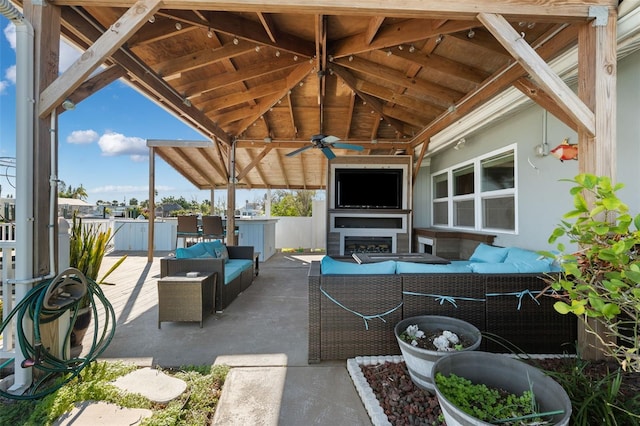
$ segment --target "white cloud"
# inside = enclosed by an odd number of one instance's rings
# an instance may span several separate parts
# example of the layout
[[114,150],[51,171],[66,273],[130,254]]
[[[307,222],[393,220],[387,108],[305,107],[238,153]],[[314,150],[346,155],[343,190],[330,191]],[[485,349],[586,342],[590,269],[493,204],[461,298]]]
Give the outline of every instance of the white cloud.
[[9,85],[10,84],[6,81],[0,80],[0,95],[4,93],[6,89]]
[[88,144],[96,141],[99,137],[98,133],[93,130],[76,130],[71,133],[67,138],[67,142],[73,144]]
[[9,22],[7,26],[3,30],[5,37],[8,41],[12,49],[15,50],[16,48],[16,29],[15,25],[11,22]]
[[16,65],[11,65],[6,69],[5,74],[5,78],[10,82],[15,85],[16,81]]
[[98,142],[104,156],[116,156],[129,155],[133,161],[141,161],[139,157],[148,157],[148,150],[145,139],[135,137],[128,137],[119,133],[111,132],[101,136]]

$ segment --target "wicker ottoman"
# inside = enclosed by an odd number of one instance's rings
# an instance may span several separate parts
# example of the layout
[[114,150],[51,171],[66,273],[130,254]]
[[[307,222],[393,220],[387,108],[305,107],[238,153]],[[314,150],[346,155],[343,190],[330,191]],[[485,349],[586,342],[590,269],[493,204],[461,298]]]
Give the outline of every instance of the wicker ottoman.
[[161,328],[161,321],[196,321],[200,323],[202,329],[205,314],[214,313],[216,288],[217,282],[217,273],[201,273],[196,277],[187,277],[185,273],[177,273],[179,274],[164,277],[158,280],[158,328]]

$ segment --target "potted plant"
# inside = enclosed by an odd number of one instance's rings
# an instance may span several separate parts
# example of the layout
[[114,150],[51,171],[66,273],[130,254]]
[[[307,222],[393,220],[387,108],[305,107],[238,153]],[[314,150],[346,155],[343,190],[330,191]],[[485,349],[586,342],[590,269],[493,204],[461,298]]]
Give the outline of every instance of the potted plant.
[[465,321],[453,317],[429,315],[406,318],[395,325],[394,333],[401,351],[412,381],[420,388],[429,392],[434,393],[433,382],[431,378],[431,370],[434,362],[440,358],[455,351],[467,351],[477,349],[481,342],[481,333],[476,327]]
[[105,279],[126,259],[126,255],[122,256],[98,281],[98,274],[107,249],[115,233],[109,228],[104,232],[97,224],[83,225],[82,220],[74,212],[72,223],[70,241],[70,266],[79,270],[87,279],[89,286],[87,293],[78,304],[78,310],[71,337],[71,348],[75,347],[80,345],[90,323],[92,316],[91,304],[93,303],[93,293],[91,286],[105,283]]
[[[589,174],[581,174],[569,181],[576,185],[569,191],[573,197],[574,209],[565,214],[560,225],[555,228],[549,239],[549,243],[556,243],[561,237],[578,246],[576,251],[567,254],[565,245],[561,242],[556,244],[559,252],[557,258],[562,268],[562,273],[547,280],[557,300],[553,307],[562,314],[574,314],[581,318],[586,330],[596,338],[602,351],[617,361],[623,370],[640,371],[640,214],[632,216],[627,205],[617,197],[616,193],[624,184],[613,184],[609,177],[600,177]],[[594,329],[596,323],[600,331]]]
[[568,425],[571,417],[572,405],[567,393],[560,385],[537,368],[509,356],[478,351],[470,351],[451,354],[436,361],[433,366],[431,377],[447,426],[465,425],[518,424],[527,425],[539,424]]

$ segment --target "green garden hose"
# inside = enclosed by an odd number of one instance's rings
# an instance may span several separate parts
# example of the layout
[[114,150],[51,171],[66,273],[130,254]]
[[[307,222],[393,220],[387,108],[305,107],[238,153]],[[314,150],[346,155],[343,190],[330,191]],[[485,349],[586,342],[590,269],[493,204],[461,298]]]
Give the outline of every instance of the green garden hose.
[[[10,394],[0,389],[0,396],[20,400],[38,399],[55,391],[79,375],[82,370],[99,356],[108,347],[115,333],[115,311],[100,287],[94,280],[87,278],[77,269],[71,267],[52,279],[41,282],[30,291],[15,307],[7,317],[0,328],[0,335],[15,317],[18,324],[23,324],[25,318],[33,320],[33,343],[26,338],[23,326],[16,327],[16,336],[25,359],[21,367],[33,367],[42,374],[33,374],[34,382],[23,395]],[[69,341],[80,306],[85,299],[89,299],[94,333],[88,353],[84,357],[61,359],[53,355],[41,342],[40,325],[51,322],[61,317],[65,312],[70,311],[70,325],[64,337],[64,342]],[[82,283],[86,283],[86,296],[66,299],[66,303],[56,305],[51,303],[51,286],[55,286],[65,274],[83,288]],[[68,354],[62,354],[63,358]]]

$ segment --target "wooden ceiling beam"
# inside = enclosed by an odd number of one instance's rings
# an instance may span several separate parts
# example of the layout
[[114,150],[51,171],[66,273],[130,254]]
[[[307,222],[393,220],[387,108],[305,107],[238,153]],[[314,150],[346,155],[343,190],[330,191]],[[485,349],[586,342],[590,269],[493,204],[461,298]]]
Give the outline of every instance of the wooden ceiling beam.
[[230,42],[219,48],[202,50],[185,55],[160,62],[153,65],[156,72],[166,78],[174,75],[207,66],[221,61],[230,59],[250,52],[254,52],[254,47],[246,43],[235,44]]
[[383,110],[383,106],[380,101],[376,98],[358,90],[357,87],[357,79],[346,69],[334,64],[331,69],[362,99],[367,102],[372,109],[382,115],[387,122],[391,124],[396,130],[402,134],[406,134],[403,123],[399,122],[393,118],[386,115]]
[[333,64],[335,64],[363,73],[418,92],[424,96],[426,101],[437,107],[446,109],[464,96],[464,94],[441,86],[425,80],[415,78],[409,79],[400,71],[366,60],[356,57],[347,59],[345,58],[334,60]]
[[377,34],[384,21],[385,17],[383,16],[373,16],[370,20],[366,30],[364,34],[364,43],[369,44],[373,41]]
[[245,119],[235,128],[234,134],[238,135],[245,131],[252,123],[265,113],[291,90],[295,86],[307,76],[313,70],[313,64],[308,61],[305,61],[299,65],[285,78],[286,84],[284,89],[268,97],[263,98],[254,109],[252,116]]
[[531,79],[522,77],[512,85],[519,90],[537,104],[549,112],[570,128],[577,132],[578,130],[578,126],[564,110],[558,106],[558,104],[542,89],[537,85]]
[[[462,1],[456,0],[386,0],[382,2],[355,2],[347,0],[316,0],[312,2],[305,0],[294,0],[265,2],[261,0],[163,0],[163,8],[189,10],[221,10],[244,12],[321,14],[331,9],[332,14],[357,16],[380,15],[395,17],[428,17],[442,19],[458,18],[473,19],[480,10],[490,13],[500,13],[506,16],[545,16],[581,19],[588,17],[590,6],[604,6],[612,9],[617,7],[617,0],[548,0],[532,2],[531,0],[511,0],[507,2],[497,2],[490,0]],[[137,0],[48,0],[48,3],[58,6],[112,7],[131,7]]]
[[246,90],[241,92],[236,92],[221,96],[212,96],[210,100],[206,100],[199,102],[198,107],[203,110],[217,110],[231,107],[253,101],[257,99],[284,90],[286,82],[283,80],[278,80],[278,81],[266,83]]
[[[81,84],[81,85],[67,98],[77,105],[82,101],[111,83],[116,80],[126,75],[126,70],[119,65],[115,64],[99,72]],[[57,109],[57,114],[62,114],[65,110],[61,105]]]
[[415,63],[432,72],[446,74],[448,78],[463,80],[469,83],[477,85],[489,77],[489,73],[475,67],[460,63],[436,54],[425,55],[419,51],[411,52],[407,49],[399,50],[393,52],[394,55]]
[[[239,181],[243,179],[250,171],[256,167],[265,156],[271,152],[272,148],[268,143],[254,159],[253,157],[251,161],[247,166],[243,168],[241,172],[236,176]],[[267,184],[266,180],[263,174],[259,171],[262,181]]]
[[258,11],[257,15],[267,35],[272,43],[276,44],[277,40],[276,36],[277,28],[274,22],[271,14],[259,12]]
[[363,80],[357,79],[356,82],[356,88],[364,93],[371,95],[391,103],[397,104],[402,106],[422,113],[428,116],[437,116],[442,112],[442,108],[435,107],[426,103],[420,99],[404,94],[398,93],[391,89]]
[[[210,20],[209,24],[214,30],[252,42],[267,46],[271,46],[280,50],[284,51],[307,58],[313,57],[315,49],[313,44],[292,34],[281,32],[273,31],[275,34],[270,35],[266,33],[263,25],[254,21],[243,18],[235,14],[224,12],[216,12],[214,11],[210,13]],[[277,41],[271,40],[272,35]]]
[[144,25],[148,18],[160,8],[163,0],[139,0],[134,7],[129,9],[110,27],[110,31],[106,31],[61,75],[40,93],[39,108],[38,114],[40,118],[46,117],[89,77],[93,71],[99,67],[106,59],[123,45],[131,35]]
[[513,27],[501,15],[482,13],[477,17],[494,36],[531,76],[536,82],[575,122],[592,136],[595,136],[595,115],[567,85],[535,51]]
[[408,44],[434,36],[467,30],[478,26],[477,21],[451,21],[444,25],[438,27],[436,21],[419,19],[412,19],[381,27],[376,35],[375,39],[368,43],[366,41],[367,34],[363,32],[347,38],[339,40],[330,44],[329,53],[335,58],[339,58],[375,50],[383,49],[403,44]]
[[234,73],[229,72],[213,76],[212,77],[175,86],[178,91],[185,93],[187,98],[192,100],[196,97],[203,95],[205,93],[230,85],[277,72],[293,67],[301,65],[290,57],[281,57],[273,60],[259,63],[252,66],[240,69]]

